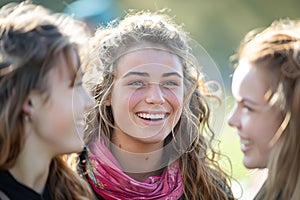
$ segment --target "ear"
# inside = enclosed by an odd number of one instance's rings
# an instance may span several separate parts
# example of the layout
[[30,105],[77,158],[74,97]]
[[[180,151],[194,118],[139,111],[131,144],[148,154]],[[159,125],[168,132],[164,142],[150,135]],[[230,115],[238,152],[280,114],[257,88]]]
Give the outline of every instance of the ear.
[[22,106],[22,111],[27,115],[31,115],[33,112],[32,100],[31,100],[28,96]]

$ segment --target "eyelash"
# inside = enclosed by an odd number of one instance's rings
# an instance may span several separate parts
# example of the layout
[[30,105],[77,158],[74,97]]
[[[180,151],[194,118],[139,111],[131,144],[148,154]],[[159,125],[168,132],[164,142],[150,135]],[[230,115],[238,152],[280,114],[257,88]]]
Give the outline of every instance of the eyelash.
[[[165,81],[163,84],[163,85],[174,86],[179,86],[179,84],[175,81]],[[170,84],[171,85],[169,85],[169,84]]]
[[[179,84],[175,81],[166,81],[161,84],[160,85],[167,88],[171,88],[179,86]],[[142,82],[144,81],[138,80],[140,81],[133,81],[128,83],[129,86],[139,87],[143,87],[147,85],[147,83]]]
[[243,105],[243,110],[245,110],[247,112],[251,112],[256,111],[254,109],[249,106],[245,105]]
[[142,87],[146,85],[143,81],[139,80],[140,81],[133,81],[128,83],[129,86]]

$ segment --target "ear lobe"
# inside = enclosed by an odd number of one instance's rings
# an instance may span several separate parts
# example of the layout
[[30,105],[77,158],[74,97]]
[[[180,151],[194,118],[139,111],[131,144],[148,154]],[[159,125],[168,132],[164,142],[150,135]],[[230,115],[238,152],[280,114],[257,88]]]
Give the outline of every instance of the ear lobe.
[[30,100],[28,97],[24,103],[23,103],[22,107],[22,111],[27,115],[31,115],[32,113],[33,108],[31,100]]

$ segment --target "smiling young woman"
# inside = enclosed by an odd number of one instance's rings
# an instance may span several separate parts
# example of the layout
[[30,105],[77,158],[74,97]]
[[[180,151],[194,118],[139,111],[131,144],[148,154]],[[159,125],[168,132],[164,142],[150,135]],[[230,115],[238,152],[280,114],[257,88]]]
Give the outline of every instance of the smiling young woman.
[[256,168],[268,168],[268,177],[264,185],[255,198],[271,200],[280,199],[300,199],[300,170],[299,166],[300,160],[300,126],[299,122],[300,104],[300,23],[296,20],[280,20],[273,23],[263,31],[252,31],[247,34],[239,49],[238,56],[238,64],[233,75],[232,88],[232,92],[236,101],[236,105],[228,121],[230,125],[236,128],[241,139],[241,149],[244,155],[243,162],[246,167],[251,169]]
[[212,147],[211,143],[214,138],[214,133],[210,132],[208,141],[204,136],[203,127],[208,127],[209,110],[204,97],[199,89],[202,85],[201,73],[195,62],[188,43],[187,35],[167,15],[155,13],[142,12],[128,16],[117,25],[98,30],[93,39],[91,57],[87,58],[88,85],[95,97],[97,107],[89,115],[88,127],[86,134],[87,149],[80,155],[81,161],[79,167],[100,199],[203,199],[210,200],[232,199],[232,194],[228,183],[229,177],[219,166],[215,158],[218,153]]

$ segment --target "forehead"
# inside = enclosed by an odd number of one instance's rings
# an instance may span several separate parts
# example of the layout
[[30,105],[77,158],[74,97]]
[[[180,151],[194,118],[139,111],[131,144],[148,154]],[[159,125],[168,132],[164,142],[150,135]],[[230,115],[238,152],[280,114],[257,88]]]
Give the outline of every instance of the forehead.
[[149,72],[162,73],[165,71],[174,71],[180,74],[182,74],[183,69],[180,60],[178,56],[169,52],[163,50],[151,49],[140,49],[138,50],[130,51],[121,56],[116,65],[117,76],[121,76],[128,72],[128,71],[137,70],[141,70]]
[[240,101],[243,99],[250,99],[258,103],[265,103],[264,97],[269,88],[267,82],[268,84],[267,77],[264,73],[263,66],[257,66],[262,64],[252,63],[248,62],[250,61],[245,60],[241,60],[233,75],[232,84],[232,88],[231,86],[233,96],[236,100]]

